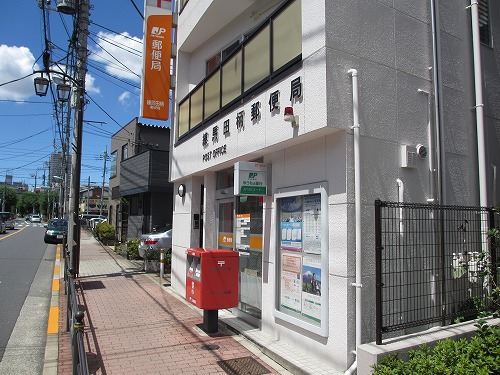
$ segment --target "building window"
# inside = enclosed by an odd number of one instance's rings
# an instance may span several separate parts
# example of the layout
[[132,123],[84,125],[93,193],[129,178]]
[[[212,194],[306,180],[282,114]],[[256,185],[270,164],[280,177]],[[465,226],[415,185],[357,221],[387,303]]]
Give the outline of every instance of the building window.
[[230,103],[241,95],[241,85],[242,63],[242,52],[240,51],[223,64],[222,69],[222,107]]
[[128,159],[128,144],[126,144],[122,146],[122,160],[124,160]]
[[244,68],[245,66],[244,77],[244,87],[245,91],[251,88],[270,76],[270,26],[268,25],[260,31],[244,46],[245,55]]
[[117,151],[115,151],[110,154],[111,159],[110,162],[110,178],[116,177],[117,173]]
[[480,39],[481,43],[491,47],[491,39],[489,9],[489,0],[479,0],[478,5],[479,19]]
[[226,107],[257,89],[264,82],[273,80],[283,71],[301,60],[302,48],[301,0],[289,1],[273,14],[254,32],[249,33],[244,43],[239,40],[233,43],[223,51],[215,55],[207,61],[207,71],[209,75],[189,94],[183,99],[179,103],[177,140],[187,135],[195,127],[217,115],[222,113],[221,109]]

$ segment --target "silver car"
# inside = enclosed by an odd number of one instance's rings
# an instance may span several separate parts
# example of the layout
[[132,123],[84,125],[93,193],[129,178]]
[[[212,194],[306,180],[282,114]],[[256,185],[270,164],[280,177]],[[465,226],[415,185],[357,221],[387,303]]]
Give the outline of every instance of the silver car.
[[153,232],[140,235],[140,242],[138,250],[140,257],[144,257],[144,251],[147,249],[164,249],[166,253],[170,253],[172,246],[172,225],[168,224],[160,227],[155,227]]
[[0,215],[3,219],[5,223],[5,227],[8,229],[14,229],[15,227],[14,214],[13,214],[10,212],[0,212]]
[[1,215],[0,217],[0,234],[2,233],[6,233],[6,227],[5,222],[2,217]]

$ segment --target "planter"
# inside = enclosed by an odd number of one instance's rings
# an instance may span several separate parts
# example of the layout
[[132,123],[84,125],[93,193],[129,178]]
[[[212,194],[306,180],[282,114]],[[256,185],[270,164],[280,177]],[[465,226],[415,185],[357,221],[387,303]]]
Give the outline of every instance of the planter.
[[160,261],[146,260],[144,262],[144,268],[145,272],[159,272],[160,270]]

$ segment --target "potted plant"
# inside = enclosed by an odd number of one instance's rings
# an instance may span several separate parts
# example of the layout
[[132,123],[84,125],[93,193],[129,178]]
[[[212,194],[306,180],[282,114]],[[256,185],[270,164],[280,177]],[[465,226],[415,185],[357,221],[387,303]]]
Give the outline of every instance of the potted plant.
[[98,240],[102,242],[102,243],[106,245],[113,246],[115,242],[115,228],[110,224],[106,222],[98,223],[95,229],[95,234]]
[[160,270],[160,250],[155,248],[147,248],[144,252],[144,270],[147,272],[156,272]]
[[132,238],[127,241],[126,251],[127,255],[127,259],[138,259],[139,257],[138,246],[139,248],[139,239],[137,238]]

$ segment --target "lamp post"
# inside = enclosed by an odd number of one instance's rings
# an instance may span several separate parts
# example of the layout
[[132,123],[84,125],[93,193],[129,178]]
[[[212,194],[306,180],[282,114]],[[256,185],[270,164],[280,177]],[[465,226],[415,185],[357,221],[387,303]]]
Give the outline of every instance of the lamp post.
[[69,202],[69,210],[71,218],[68,228],[68,245],[70,256],[71,266],[74,271],[74,275],[78,277],[79,271],[80,247],[80,229],[79,206],[81,165],[84,102],[86,70],[87,60],[87,45],[89,18],[90,0],[78,0],[78,10],[75,9],[77,21],[78,34],[77,43],[76,79],[61,72],[56,71],[49,69],[49,62],[50,56],[48,52],[44,52],[44,70],[33,73],[41,73],[40,77],[35,78],[35,86],[36,94],[42,96],[46,95],[50,80],[42,75],[56,74],[64,77],[63,83],[57,85],[57,90],[59,101],[68,100],[71,89],[71,86],[65,84],[66,78],[76,86],[76,108],[74,122],[74,129],[72,145],[73,152],[71,170],[71,184]]

